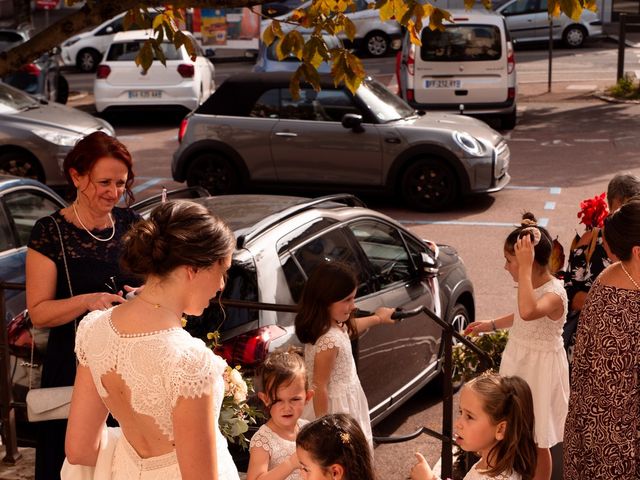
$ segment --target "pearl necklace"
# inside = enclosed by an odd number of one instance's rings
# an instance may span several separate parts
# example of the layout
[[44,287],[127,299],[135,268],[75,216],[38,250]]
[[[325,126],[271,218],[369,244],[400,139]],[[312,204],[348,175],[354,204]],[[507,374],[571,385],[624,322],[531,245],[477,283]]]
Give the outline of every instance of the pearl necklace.
[[78,221],[84,230],[93,238],[98,241],[105,242],[110,241],[114,237],[115,233],[115,224],[110,213],[109,217],[111,224],[112,231],[110,236],[107,238],[101,238],[91,233],[91,232],[84,224],[80,218],[76,208],[75,201],[72,206],[74,213]]
[[621,267],[623,271],[627,276],[629,279],[633,284],[637,290],[640,290],[640,286],[633,278],[628,271],[627,271],[622,262],[620,262]]

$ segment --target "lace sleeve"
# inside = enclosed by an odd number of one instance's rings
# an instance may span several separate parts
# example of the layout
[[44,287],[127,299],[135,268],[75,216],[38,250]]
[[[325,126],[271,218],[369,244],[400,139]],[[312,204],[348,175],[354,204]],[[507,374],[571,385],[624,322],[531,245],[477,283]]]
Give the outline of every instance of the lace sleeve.
[[331,329],[319,338],[315,344],[315,350],[319,352],[320,351],[324,351],[340,347],[339,346],[339,338],[337,333]]
[[79,323],[76,331],[75,346],[75,351],[79,365],[88,366],[88,360],[87,353],[89,349],[88,347],[94,324],[95,326],[95,319],[102,314],[105,313],[100,310],[89,312]]
[[196,398],[213,393],[213,386],[216,381],[222,378],[226,364],[226,362],[219,357],[215,356],[213,352],[206,347],[203,342],[199,341],[199,343],[194,343],[183,350],[172,372],[169,372],[172,403],[174,407],[179,397],[192,398]]
[[257,448],[262,448],[271,456],[272,452],[272,448],[270,442],[270,437],[262,426],[260,428],[252,437],[250,443],[250,449]]
[[60,256],[60,242],[57,230],[53,224],[54,220],[50,217],[43,217],[38,220],[32,229],[28,243],[28,247],[46,256],[55,262]]

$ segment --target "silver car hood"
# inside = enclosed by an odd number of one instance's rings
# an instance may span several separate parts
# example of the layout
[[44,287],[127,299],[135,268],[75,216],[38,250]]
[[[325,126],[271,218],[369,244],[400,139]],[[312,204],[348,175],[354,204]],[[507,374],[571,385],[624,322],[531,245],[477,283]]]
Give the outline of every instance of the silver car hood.
[[401,121],[398,125],[412,126],[426,128],[432,128],[443,129],[452,131],[457,130],[466,132],[477,138],[490,141],[493,146],[503,141],[503,136],[498,132],[494,130],[484,122],[475,118],[464,115],[435,112],[428,112],[425,115],[414,117]]
[[114,130],[108,123],[89,114],[80,110],[51,102],[47,104],[41,104],[36,108],[9,115],[3,115],[1,116],[11,120],[12,123],[17,124],[23,123],[27,125],[31,128],[39,126],[61,130],[65,130],[77,134],[86,134],[101,129],[110,135],[114,135]]

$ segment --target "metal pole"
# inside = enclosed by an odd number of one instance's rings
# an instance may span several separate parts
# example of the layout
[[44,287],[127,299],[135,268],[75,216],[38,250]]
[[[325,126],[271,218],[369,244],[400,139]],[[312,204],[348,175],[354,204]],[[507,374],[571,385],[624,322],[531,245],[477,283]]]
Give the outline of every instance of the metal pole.
[[16,285],[0,283],[0,319],[2,319],[2,325],[0,325],[0,400],[1,416],[3,431],[3,438],[5,442],[5,456],[2,460],[3,463],[10,464],[15,464],[22,456],[18,450],[17,445],[15,418],[15,412],[13,408],[12,389],[11,379],[9,374],[10,370],[10,362],[6,326],[3,321],[6,317],[5,292],[5,288],[10,288]]
[[553,19],[551,14],[549,12],[548,16],[549,22],[549,38],[548,61],[548,93],[550,93],[552,89],[552,72],[553,50]]
[[453,444],[453,398],[452,375],[452,345],[453,341],[452,332],[453,327],[447,323],[448,328],[443,329],[444,355],[443,378],[443,415],[442,434],[444,438],[442,441],[442,469],[441,467],[442,478],[453,478],[453,456],[452,452]]
[[626,25],[627,13],[620,13],[619,22],[619,38],[618,53],[617,74],[616,81],[623,79],[624,61],[625,52],[626,32]]

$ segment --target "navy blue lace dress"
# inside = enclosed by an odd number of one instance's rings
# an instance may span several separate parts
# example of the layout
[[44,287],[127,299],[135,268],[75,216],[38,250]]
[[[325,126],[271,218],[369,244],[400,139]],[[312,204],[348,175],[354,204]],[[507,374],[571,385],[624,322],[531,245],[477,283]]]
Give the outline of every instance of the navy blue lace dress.
[[[130,209],[114,208],[112,212],[116,231],[112,239],[106,242],[97,241],[83,229],[77,227],[65,219],[59,211],[52,215],[60,228],[68,265],[71,284],[74,295],[122,290],[125,284],[132,286],[139,285],[139,280],[122,273],[119,266],[119,258],[122,238],[133,223],[139,219],[138,215]],[[74,350],[75,338],[75,321],[50,329],[47,350],[43,365],[41,387],[52,387],[73,385],[76,371],[76,362]],[[64,441],[66,430],[66,419],[39,423],[36,453],[36,480],[60,479],[59,474],[65,457],[64,450]],[[48,257],[55,263],[57,268],[56,299],[64,299],[70,296],[61,249],[59,235],[51,217],[45,217],[38,220],[31,233],[28,247]],[[110,227],[103,230],[93,230],[93,234],[102,238],[108,238],[112,232]]]

